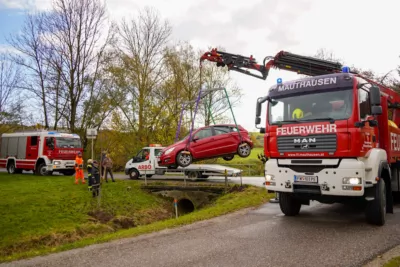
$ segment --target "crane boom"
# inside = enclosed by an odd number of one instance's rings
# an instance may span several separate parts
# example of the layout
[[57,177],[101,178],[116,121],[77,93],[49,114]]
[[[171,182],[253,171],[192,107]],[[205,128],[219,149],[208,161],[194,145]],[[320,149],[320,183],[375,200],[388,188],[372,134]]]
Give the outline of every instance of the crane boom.
[[[315,76],[343,72],[344,67],[341,63],[320,59],[314,57],[304,56],[284,51],[280,51],[274,56],[269,56],[265,57],[262,64],[257,63],[256,59],[251,55],[250,57],[219,51],[215,48],[210,51],[203,54],[200,59],[200,64],[205,60],[216,62],[218,67],[228,67],[228,69],[265,80],[268,76],[270,69],[272,68],[290,71],[309,76]],[[400,95],[392,89],[359,74],[353,71],[347,70],[349,72],[355,74],[371,83],[375,84],[380,87],[381,91],[382,92],[389,95],[393,102],[400,108]],[[257,71],[262,75],[256,75],[248,70],[253,70]]]

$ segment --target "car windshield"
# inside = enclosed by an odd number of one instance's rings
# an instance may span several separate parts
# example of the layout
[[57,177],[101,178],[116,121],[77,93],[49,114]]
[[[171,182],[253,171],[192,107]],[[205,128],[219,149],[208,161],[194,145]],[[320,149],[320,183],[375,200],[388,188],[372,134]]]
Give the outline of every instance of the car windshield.
[[316,121],[341,120],[348,119],[352,113],[352,98],[353,100],[352,88],[347,88],[343,90],[323,92],[286,97],[271,99],[268,106],[268,120],[270,124],[292,123],[304,121]]
[[56,147],[61,148],[81,148],[81,143],[80,139],[76,138],[57,137],[56,137]]

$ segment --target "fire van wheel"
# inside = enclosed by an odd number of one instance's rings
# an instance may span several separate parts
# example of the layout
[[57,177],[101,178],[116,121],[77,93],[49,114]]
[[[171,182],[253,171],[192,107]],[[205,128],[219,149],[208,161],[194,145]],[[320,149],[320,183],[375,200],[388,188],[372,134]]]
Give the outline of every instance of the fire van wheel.
[[140,174],[139,174],[138,170],[134,169],[130,169],[132,170],[129,170],[129,175],[130,179],[134,180],[138,179]]
[[178,153],[177,157],[177,161],[178,165],[182,167],[186,167],[190,165],[191,164],[193,159],[191,154],[187,152],[183,151],[182,151]]
[[40,176],[45,176],[50,175],[53,173],[49,171],[47,171],[46,164],[44,163],[40,163],[37,168],[36,170],[36,174]]
[[15,165],[14,161],[11,161],[7,166],[7,172],[10,174],[15,174],[16,172]]
[[243,143],[238,146],[238,148],[237,152],[240,157],[244,158],[248,157],[251,153],[251,148],[249,144],[247,143]]
[[291,193],[281,192],[279,194],[279,203],[281,211],[287,216],[297,216],[300,211],[301,207],[301,203],[295,199]]
[[369,202],[367,205],[365,213],[367,222],[375,225],[382,226],[385,224],[386,218],[386,188],[385,183],[383,179],[380,179],[376,185],[375,188],[375,199]]

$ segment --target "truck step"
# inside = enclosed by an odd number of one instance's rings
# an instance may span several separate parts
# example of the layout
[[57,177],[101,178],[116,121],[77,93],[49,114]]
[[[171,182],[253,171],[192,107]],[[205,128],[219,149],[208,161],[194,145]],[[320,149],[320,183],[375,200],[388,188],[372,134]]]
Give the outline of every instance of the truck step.
[[370,201],[372,201],[376,198],[372,197],[365,197],[365,200]]
[[368,172],[372,171],[372,167],[369,167],[364,169],[366,170],[364,171]]

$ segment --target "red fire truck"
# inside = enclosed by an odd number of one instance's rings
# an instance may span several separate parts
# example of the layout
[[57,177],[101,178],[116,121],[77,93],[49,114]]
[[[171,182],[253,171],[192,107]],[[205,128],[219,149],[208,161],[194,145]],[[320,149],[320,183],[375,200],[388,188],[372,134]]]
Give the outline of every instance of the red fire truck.
[[[366,221],[376,225],[385,225],[386,213],[393,213],[393,193],[399,193],[400,141],[400,96],[395,91],[367,78],[338,63],[295,54],[283,51],[272,57],[265,58],[263,64],[258,64],[254,58],[221,52],[215,49],[204,54],[201,59],[216,62],[219,67],[227,66],[229,70],[233,70],[266,80],[271,67],[295,72],[306,76],[298,80],[283,82],[280,78],[269,90],[267,95],[257,99],[255,125],[264,134],[264,153],[269,159],[265,164],[265,183],[267,190],[279,193],[279,204],[282,212],[287,216],[294,216],[299,213],[302,205],[309,205],[311,199],[324,203],[344,203],[352,201],[360,201],[365,204]],[[261,123],[261,111],[263,102],[267,104],[266,111],[266,126],[261,128],[257,126]],[[262,75],[257,75],[254,71],[258,71]]]
[[22,173],[23,170],[28,171],[32,171],[38,175],[51,175],[54,171],[66,175],[73,175],[75,172],[74,167],[76,154],[83,151],[80,138],[77,134],[63,133],[52,131],[31,131],[27,132],[6,133],[1,136],[1,149],[0,168],[6,168],[9,174]]

